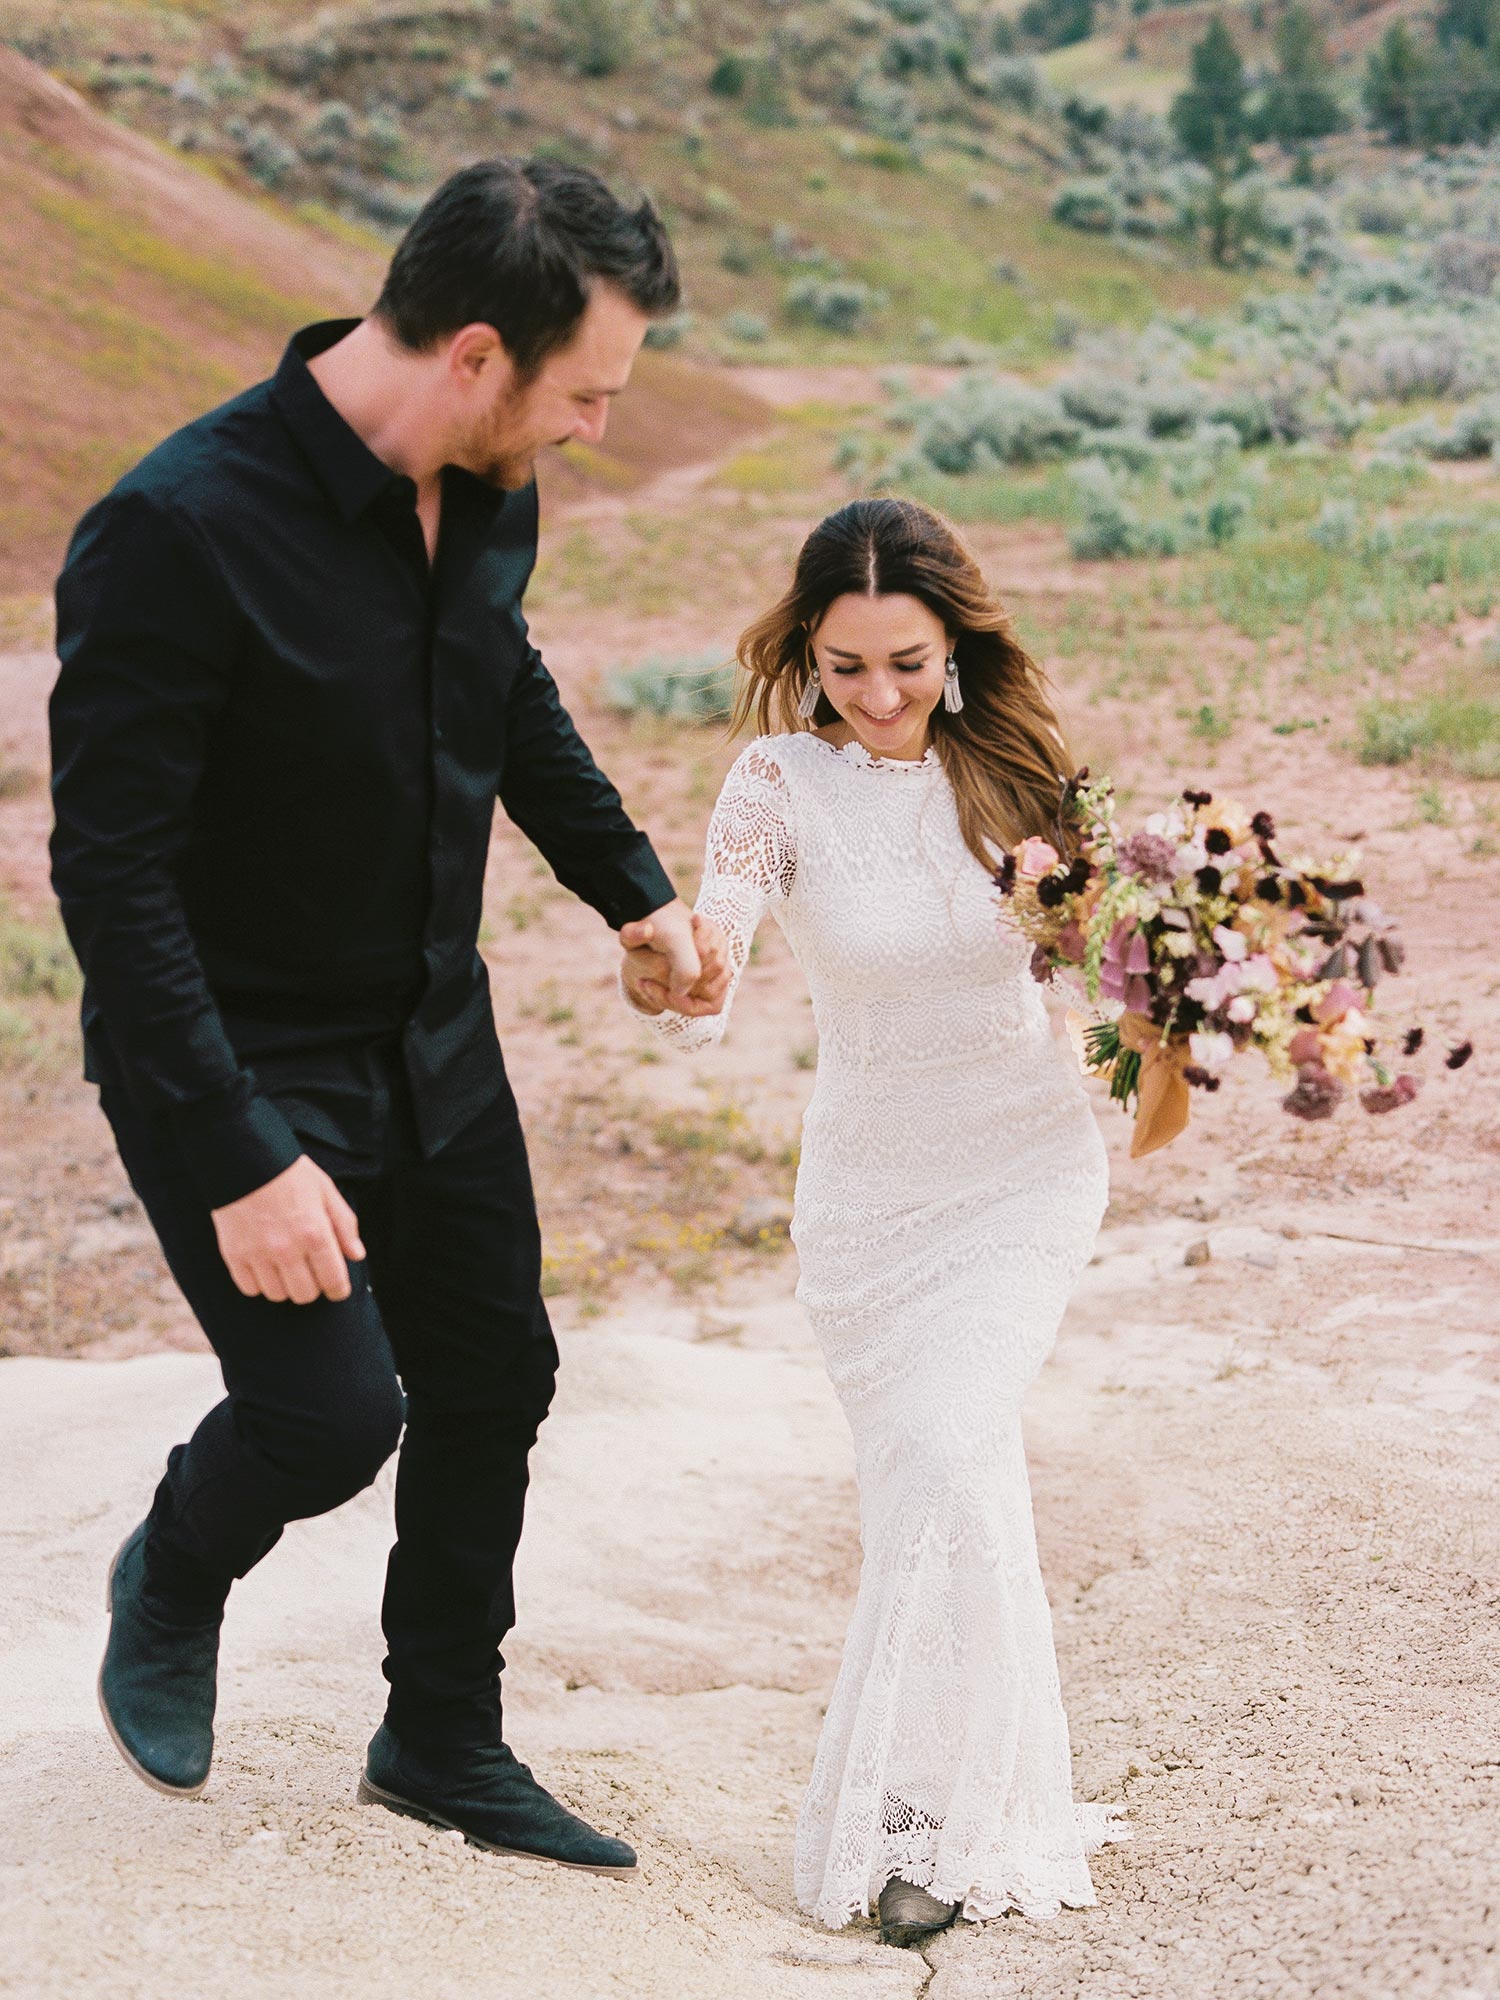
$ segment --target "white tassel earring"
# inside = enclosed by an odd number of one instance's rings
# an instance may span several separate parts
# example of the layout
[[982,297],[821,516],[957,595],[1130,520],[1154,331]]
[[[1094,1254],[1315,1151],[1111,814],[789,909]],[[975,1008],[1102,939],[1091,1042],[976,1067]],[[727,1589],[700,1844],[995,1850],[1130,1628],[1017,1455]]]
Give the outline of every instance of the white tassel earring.
[[801,719],[810,721],[815,715],[821,693],[821,681],[818,668],[814,664],[810,669],[808,678],[798,703],[797,712]]
[[963,708],[963,695],[959,682],[956,655],[951,651],[946,658],[943,691],[943,706],[948,713],[956,713]]

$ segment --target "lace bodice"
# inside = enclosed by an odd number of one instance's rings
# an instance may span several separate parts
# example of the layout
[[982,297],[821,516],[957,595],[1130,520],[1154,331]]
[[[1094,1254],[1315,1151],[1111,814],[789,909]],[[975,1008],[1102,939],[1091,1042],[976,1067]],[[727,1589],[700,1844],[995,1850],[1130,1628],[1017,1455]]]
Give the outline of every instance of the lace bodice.
[[768,911],[778,919],[809,982],[823,1063],[843,1057],[859,1065],[918,1060],[924,1049],[947,1060],[995,1054],[998,1039],[1045,1030],[1045,1009],[1029,975],[1030,945],[1002,921],[1000,900],[987,874],[963,843],[951,790],[935,749],[917,763],[876,758],[855,740],[841,748],[809,733],[759,738],[746,747],[728,773],[710,824],[698,910],[720,923],[728,941],[732,978],[729,997],[719,1016],[690,1018],[667,1012],[652,1022],[661,1037],[684,1049],[705,1047],[722,1036],[758,923]]

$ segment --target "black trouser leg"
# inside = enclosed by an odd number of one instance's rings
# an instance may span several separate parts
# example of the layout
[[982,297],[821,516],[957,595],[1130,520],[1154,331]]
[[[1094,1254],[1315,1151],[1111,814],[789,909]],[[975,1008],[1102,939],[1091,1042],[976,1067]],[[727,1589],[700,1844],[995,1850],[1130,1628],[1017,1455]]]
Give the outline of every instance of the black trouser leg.
[[551,1400],[558,1354],[540,1296],[540,1245],[529,1167],[509,1086],[462,1133],[429,1161],[404,1154],[392,1168],[388,1230],[371,1253],[372,1273],[408,1397],[408,1422],[395,1485],[397,1540],[390,1559],[383,1612],[390,1691],[387,1719],[398,1738],[431,1744],[500,1741],[500,1644],[515,1620],[512,1569],[522,1524],[530,1448]]
[[[146,1552],[148,1590],[177,1604],[207,1610],[274,1545],[287,1521],[326,1512],[369,1484],[398,1442],[404,1405],[390,1346],[363,1266],[353,1266],[351,1298],[300,1305],[245,1297],[235,1286],[219,1253],[212,1219],[168,1130],[144,1119],[120,1092],[100,1093],[128,1174],[161,1242],[168,1264],[219,1359],[228,1394],[172,1452],[152,1505]],[[338,1176],[364,1227],[378,1233],[376,1179]]]

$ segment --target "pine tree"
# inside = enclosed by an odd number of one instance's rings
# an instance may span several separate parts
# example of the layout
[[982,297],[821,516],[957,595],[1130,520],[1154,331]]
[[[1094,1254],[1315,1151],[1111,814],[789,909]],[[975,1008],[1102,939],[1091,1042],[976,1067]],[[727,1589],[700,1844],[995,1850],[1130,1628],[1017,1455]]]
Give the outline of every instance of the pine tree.
[[1363,89],[1364,104],[1371,123],[1394,145],[1415,144],[1423,96],[1433,74],[1430,55],[1417,44],[1404,23],[1399,21],[1390,26],[1379,44],[1369,55]]
[[1268,88],[1257,118],[1258,132],[1279,142],[1287,151],[1306,140],[1325,136],[1338,128],[1340,116],[1337,100],[1325,85],[1330,63],[1317,21],[1303,5],[1293,5],[1277,24],[1275,41],[1278,69]]
[[1213,17],[1202,40],[1193,46],[1190,59],[1191,84],[1171,105],[1170,122],[1182,148],[1192,156],[1208,165],[1221,165],[1240,149],[1246,136],[1245,96],[1247,88],[1243,65],[1232,36],[1221,16]]

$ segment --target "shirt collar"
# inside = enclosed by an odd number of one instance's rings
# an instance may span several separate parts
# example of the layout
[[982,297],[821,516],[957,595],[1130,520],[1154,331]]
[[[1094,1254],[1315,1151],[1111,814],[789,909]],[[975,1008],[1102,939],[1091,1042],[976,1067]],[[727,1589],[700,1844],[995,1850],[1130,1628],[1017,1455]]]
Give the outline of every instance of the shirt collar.
[[298,331],[288,344],[272,383],[273,397],[282,416],[344,520],[351,523],[385,492],[400,485],[409,488],[415,501],[414,483],[382,461],[334,408],[307,367],[309,361],[347,335],[360,321],[356,319],[337,319],[313,324]]

